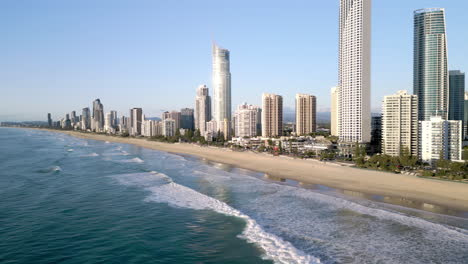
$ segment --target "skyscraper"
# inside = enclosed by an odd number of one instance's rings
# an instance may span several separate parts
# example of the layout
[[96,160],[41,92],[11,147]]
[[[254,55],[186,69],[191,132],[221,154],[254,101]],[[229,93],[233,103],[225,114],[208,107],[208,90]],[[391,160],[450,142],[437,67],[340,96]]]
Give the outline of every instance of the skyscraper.
[[282,135],[283,125],[283,100],[282,96],[273,94],[262,94],[262,137],[274,137]]
[[374,154],[381,153],[382,139],[382,115],[377,115],[379,116],[372,116],[371,119],[371,138],[370,147],[368,152],[372,154]]
[[214,94],[213,103],[213,118],[219,123],[224,122],[224,118],[231,122],[231,84],[230,61],[230,54],[229,50],[220,48],[215,44],[213,44],[212,51],[212,82]]
[[370,142],[371,118],[370,104],[371,84],[370,80],[371,68],[371,0],[340,0],[339,39],[339,109],[338,117],[339,119],[339,137],[342,142],[356,142],[363,143]]
[[91,129],[91,120],[90,109],[87,107],[82,109],[82,116],[81,125],[81,129],[87,131],[85,130]]
[[382,106],[382,150],[384,154],[398,157],[405,148],[414,156],[418,157],[418,144],[419,140],[418,135],[418,100],[417,96],[408,94],[407,91],[399,91],[393,95],[385,96]]
[[117,112],[115,111],[111,111],[108,113],[106,113],[105,117],[105,121],[104,130],[108,133],[115,133],[118,127],[117,124]]
[[52,122],[51,113],[48,113],[47,117],[48,121],[48,127],[52,127]]
[[209,95],[209,88],[205,85],[200,85],[197,90],[197,94],[195,102],[195,115],[194,113],[195,129],[199,130],[201,135],[204,135],[206,128],[206,122],[211,121],[211,98]]
[[131,128],[131,124],[130,119],[129,117],[121,116],[119,125],[119,129],[120,133],[126,133],[130,134]]
[[419,120],[430,120],[432,116],[440,116],[444,119],[448,118],[449,83],[448,78],[447,43],[445,24],[445,12],[443,8],[418,9],[414,13],[414,79],[413,84],[414,94],[418,96],[418,100]]
[[182,129],[185,129],[194,130],[194,109],[188,108],[185,108],[181,109],[180,125]]
[[331,135],[335,136],[339,136],[339,124],[338,120],[339,120],[338,116],[339,108],[339,88],[337,87],[332,87],[331,92]]
[[111,127],[115,129],[119,128],[118,127],[118,122],[117,111],[112,110],[111,112],[110,110],[111,118]]
[[129,132],[130,135],[135,136],[141,135],[141,131],[142,115],[142,109],[140,108],[132,108],[130,111],[130,124],[131,128]]
[[449,71],[449,120],[464,120],[464,104],[465,82],[465,74],[458,70]]
[[78,121],[78,117],[76,115],[76,111],[72,111],[70,114],[70,118],[72,126],[74,126]]
[[110,112],[105,114],[104,131],[108,133],[113,133],[113,129],[111,125],[111,114]]
[[316,131],[317,122],[316,121],[316,97],[312,95],[302,94],[296,94],[296,135],[300,136],[301,135],[307,135]]
[[181,127],[181,112],[176,111],[172,111],[169,113],[169,117],[175,121],[175,131],[178,131]]
[[93,111],[92,116],[91,129],[94,131],[99,132],[103,132],[104,126],[104,112],[103,105],[100,101],[100,99],[95,99],[97,100],[93,101]]
[[258,114],[260,113],[257,106],[249,105],[246,103],[238,106],[237,110],[235,113],[235,137],[253,137],[257,136],[257,130]]
[[167,118],[160,122],[162,122],[162,135],[166,136],[167,137],[175,136],[176,130],[176,121],[171,118]]

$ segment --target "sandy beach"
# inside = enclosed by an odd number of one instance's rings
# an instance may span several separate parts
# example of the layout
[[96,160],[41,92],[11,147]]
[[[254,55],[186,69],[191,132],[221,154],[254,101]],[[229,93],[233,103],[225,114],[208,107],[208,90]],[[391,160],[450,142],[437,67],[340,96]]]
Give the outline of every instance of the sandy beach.
[[468,184],[420,178],[413,176],[352,168],[335,164],[328,164],[314,160],[305,160],[274,156],[249,152],[237,152],[226,149],[211,147],[202,147],[192,144],[179,143],[173,144],[151,141],[141,138],[125,138],[94,134],[90,134],[71,131],[63,131],[49,130],[53,132],[59,132],[80,138],[130,144],[161,151],[192,155],[212,161],[227,164],[246,169],[266,173],[272,176],[294,180],[308,184],[320,184],[335,188],[377,195],[399,197],[461,210],[468,211]]

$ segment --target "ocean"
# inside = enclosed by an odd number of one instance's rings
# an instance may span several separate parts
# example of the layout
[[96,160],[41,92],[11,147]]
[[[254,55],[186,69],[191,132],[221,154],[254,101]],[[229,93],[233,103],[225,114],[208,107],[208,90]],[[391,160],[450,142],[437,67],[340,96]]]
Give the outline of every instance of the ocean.
[[0,263],[263,263],[468,263],[468,216],[466,212],[459,212],[448,209],[433,210],[436,206],[422,204],[421,208],[386,202],[386,197],[359,195],[322,186],[312,186],[267,177],[260,173],[211,162],[191,156],[173,154],[141,148],[136,146],[75,138],[64,134],[28,129],[0,128]]

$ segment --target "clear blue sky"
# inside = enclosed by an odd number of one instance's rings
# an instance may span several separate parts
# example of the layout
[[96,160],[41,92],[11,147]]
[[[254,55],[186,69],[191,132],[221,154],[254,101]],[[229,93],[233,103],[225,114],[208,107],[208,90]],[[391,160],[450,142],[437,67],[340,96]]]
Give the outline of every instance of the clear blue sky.
[[[259,105],[263,91],[284,95],[286,106],[293,107],[295,93],[309,93],[318,96],[319,111],[326,111],[330,105],[329,89],[337,83],[338,22],[339,0],[293,0],[286,1],[258,0],[215,1],[211,0],[86,0],[74,1],[52,0],[2,0],[0,4],[0,120],[43,120],[49,111],[55,119],[67,112],[89,106],[94,98],[101,98],[105,111],[116,110],[127,115],[130,107],[142,107],[147,116],[159,116],[161,111],[193,106],[196,86],[206,83],[211,89],[211,40],[231,50],[232,95],[234,106],[246,102]],[[373,0],[372,46],[372,106],[374,111],[378,111],[383,96],[402,89],[412,90],[413,10],[421,8],[446,7],[450,69],[468,70],[468,0]]]

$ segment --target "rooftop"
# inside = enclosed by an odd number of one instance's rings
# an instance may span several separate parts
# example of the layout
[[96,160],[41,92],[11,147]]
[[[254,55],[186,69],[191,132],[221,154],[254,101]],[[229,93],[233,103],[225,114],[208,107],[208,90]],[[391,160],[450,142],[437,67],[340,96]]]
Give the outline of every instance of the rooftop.
[[445,11],[445,9],[443,8],[426,8],[422,9],[419,9],[414,11],[414,14],[428,13],[433,12],[441,11]]

